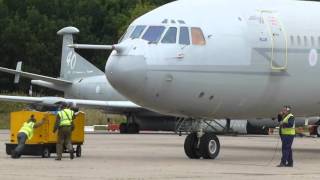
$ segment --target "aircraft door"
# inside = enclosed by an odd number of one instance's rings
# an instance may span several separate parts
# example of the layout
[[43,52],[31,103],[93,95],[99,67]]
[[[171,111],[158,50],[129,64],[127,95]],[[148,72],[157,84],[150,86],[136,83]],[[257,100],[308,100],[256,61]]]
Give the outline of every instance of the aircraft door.
[[265,26],[266,24],[267,31],[271,40],[271,69],[276,70],[284,70],[287,68],[288,62],[288,48],[287,35],[284,27],[278,14],[272,11],[268,11],[264,10],[262,11],[261,12],[261,17],[264,22]]

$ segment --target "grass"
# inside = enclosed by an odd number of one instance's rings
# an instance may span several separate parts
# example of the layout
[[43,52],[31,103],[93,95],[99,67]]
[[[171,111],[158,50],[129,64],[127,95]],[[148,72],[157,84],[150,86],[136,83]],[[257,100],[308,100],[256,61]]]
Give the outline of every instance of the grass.
[[82,111],[86,113],[86,125],[104,125],[108,123],[108,120],[113,123],[115,123],[119,124],[122,122],[126,121],[126,120],[125,116],[117,115],[112,115],[108,114],[101,110],[91,109],[79,109]]
[[[113,123],[115,123],[119,124],[126,121],[126,117],[121,115],[111,115],[106,113],[102,110],[97,109],[81,108],[80,109],[80,110],[86,113],[86,125],[90,126],[91,125],[104,125],[108,123],[108,120]],[[10,125],[10,112],[13,112],[22,110],[26,108],[27,104],[23,103],[6,102],[0,101],[0,129],[9,129]],[[26,96],[27,95],[21,92],[10,93],[10,92],[1,91],[0,94],[5,95]],[[41,97],[41,94],[36,95]]]

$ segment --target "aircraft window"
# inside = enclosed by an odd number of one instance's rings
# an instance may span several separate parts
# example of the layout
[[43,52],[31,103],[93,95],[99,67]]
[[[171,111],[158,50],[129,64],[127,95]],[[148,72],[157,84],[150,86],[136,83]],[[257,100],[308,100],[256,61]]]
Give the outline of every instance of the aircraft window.
[[306,36],[304,36],[304,45],[307,46],[308,46],[308,40]]
[[129,38],[129,37],[131,33],[134,28],[134,26],[129,26],[125,33],[119,40],[119,42],[121,42]]
[[290,37],[291,43],[293,46],[294,44],[294,37],[292,36]]
[[300,36],[297,36],[297,41],[298,45],[301,45],[301,40]]
[[311,38],[311,45],[314,46],[315,46],[315,40],[313,36]]
[[130,37],[130,38],[135,39],[140,37],[146,27],[147,26],[141,25],[137,26],[136,27]]
[[197,45],[205,45],[206,43],[202,30],[199,28],[197,28],[193,27],[192,29],[191,27],[192,43],[192,44]]
[[189,31],[188,27],[181,27],[180,29],[179,44],[186,45],[190,45],[190,42]]
[[186,24],[185,21],[181,20],[178,20],[178,23],[181,24]]
[[168,23],[168,19],[166,19],[162,21],[163,24],[167,24]]
[[143,39],[148,41],[152,43],[156,43],[159,42],[160,39],[165,29],[165,27],[163,26],[150,26],[145,33],[142,38]]
[[162,43],[167,43],[171,44],[176,43],[177,29],[176,27],[170,27],[166,33],[164,37],[161,42]]

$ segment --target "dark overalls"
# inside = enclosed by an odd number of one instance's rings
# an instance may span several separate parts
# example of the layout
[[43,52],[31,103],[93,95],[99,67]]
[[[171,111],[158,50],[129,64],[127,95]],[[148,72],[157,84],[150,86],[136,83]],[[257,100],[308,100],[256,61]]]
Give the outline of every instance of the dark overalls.
[[282,119],[283,124],[282,125],[280,131],[280,135],[282,143],[282,156],[280,165],[289,166],[293,166],[293,165],[292,146],[295,135],[295,122],[294,117],[292,114],[288,114],[287,116]]

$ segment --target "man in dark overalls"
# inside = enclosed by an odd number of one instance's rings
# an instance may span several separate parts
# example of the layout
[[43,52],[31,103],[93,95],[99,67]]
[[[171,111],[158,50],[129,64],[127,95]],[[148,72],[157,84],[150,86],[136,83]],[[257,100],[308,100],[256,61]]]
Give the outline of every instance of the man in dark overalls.
[[278,118],[278,119],[280,123],[280,135],[282,143],[282,156],[280,164],[276,167],[293,167],[292,147],[293,142],[295,135],[295,120],[293,115],[291,112],[291,107],[289,106],[284,106],[283,110],[279,113]]

